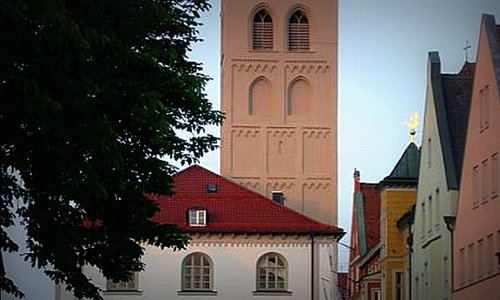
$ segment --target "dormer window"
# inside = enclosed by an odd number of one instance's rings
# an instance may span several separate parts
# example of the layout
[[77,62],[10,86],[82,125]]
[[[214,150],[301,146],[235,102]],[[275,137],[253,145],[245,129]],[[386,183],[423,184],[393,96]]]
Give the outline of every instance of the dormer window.
[[189,212],[189,225],[192,226],[206,226],[207,222],[206,221],[207,213],[205,209],[190,209]]
[[217,185],[214,183],[209,183],[207,186],[207,192],[210,193],[217,193]]

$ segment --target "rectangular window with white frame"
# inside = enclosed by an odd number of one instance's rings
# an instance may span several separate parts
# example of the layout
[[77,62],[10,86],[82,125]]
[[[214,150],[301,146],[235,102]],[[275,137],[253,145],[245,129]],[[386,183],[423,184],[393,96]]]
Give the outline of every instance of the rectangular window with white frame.
[[488,275],[492,275],[494,270],[494,259],[495,259],[494,255],[493,234],[491,234],[487,236],[487,266],[488,270],[487,271]]
[[420,289],[421,287],[420,291],[421,297],[425,298],[426,297],[425,294],[425,281],[424,272],[421,272],[421,280]]
[[479,115],[480,125],[480,131],[486,130],[489,126],[489,118],[490,94],[489,85],[487,85],[482,89],[480,90],[479,109],[480,117]]
[[480,196],[479,177],[479,166],[477,165],[473,167],[473,208],[474,208],[478,207],[480,200],[479,201]]
[[487,202],[489,199],[489,181],[488,177],[489,177],[488,165],[488,161],[487,159],[482,162],[482,197],[483,203]]
[[425,275],[425,290],[424,297],[427,299],[429,297],[430,291],[430,278],[429,265],[426,261],[424,265]]
[[484,241],[485,240],[481,239],[478,241],[477,258],[478,275],[478,279],[479,279],[483,278],[484,272],[484,268],[483,270],[484,264],[484,257],[483,259],[484,251]]
[[439,215],[440,217],[440,212],[439,193],[439,189],[436,189],[435,194],[435,200],[434,198],[435,206],[435,213],[437,221],[436,220],[435,226],[438,227],[440,222],[441,221]]
[[423,238],[426,234],[426,212],[424,200],[423,201],[421,205],[422,209],[421,208],[422,214],[421,213],[422,235]]
[[138,291],[138,274],[139,273],[135,272],[132,277],[129,281],[124,281],[112,282],[114,281],[108,279],[107,282],[107,291],[117,292]]
[[[500,230],[496,232],[496,238],[497,242],[496,253],[495,255],[500,255]],[[500,262],[497,258],[496,261],[498,272],[499,270],[500,272]]]
[[479,93],[479,127],[481,133],[484,128],[484,91],[482,88]]
[[419,278],[417,275],[415,278],[415,299],[420,299],[420,291]]
[[468,278],[469,282],[472,282],[474,279],[474,271],[475,267],[474,260],[474,244],[470,244],[468,247],[468,259],[469,271]]
[[428,146],[427,155],[427,162],[428,168],[431,168],[432,166],[432,141],[429,137],[427,145]]
[[189,212],[189,225],[192,226],[206,226],[206,210],[204,209],[190,209]]
[[433,210],[432,199],[432,195],[428,196],[428,232],[430,233],[432,232],[433,224]]
[[447,292],[449,285],[449,278],[448,269],[449,271],[448,264],[448,258],[449,257],[445,256],[443,258],[443,267],[444,283],[445,289]]
[[490,96],[489,85],[486,85],[483,90],[484,100],[484,106],[483,104],[484,110],[484,129],[488,128],[489,126],[489,117],[490,111],[489,113],[490,100]]
[[460,255],[459,254],[460,264],[460,284],[461,286],[465,285],[466,265],[465,248],[461,248],[459,251]]
[[404,273],[401,271],[395,271],[394,274],[394,295],[395,295],[394,299],[397,300],[404,300]]
[[492,177],[491,192],[492,198],[497,197],[499,193],[499,187],[500,183],[499,172],[500,172],[499,168],[498,157],[498,153],[494,153],[491,158],[491,179]]

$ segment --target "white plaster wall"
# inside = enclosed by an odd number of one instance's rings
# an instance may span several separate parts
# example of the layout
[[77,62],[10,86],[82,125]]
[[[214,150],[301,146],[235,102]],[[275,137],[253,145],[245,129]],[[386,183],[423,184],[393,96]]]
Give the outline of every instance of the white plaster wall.
[[[444,223],[443,216],[455,216],[458,198],[458,191],[448,189],[440,138],[437,125],[437,120],[432,91],[432,85],[429,76],[428,81],[422,142],[421,158],[414,230],[414,248],[412,266],[412,283],[413,295],[416,295],[415,277],[419,276],[419,283],[423,284],[422,275],[424,271],[424,264],[427,263],[429,267],[427,299],[451,299],[451,236]],[[429,217],[429,212],[431,208],[433,220],[430,228],[427,220],[424,233],[422,222],[422,204],[425,200],[426,221]],[[431,138],[431,167],[428,166],[429,148],[428,139]],[[428,207],[428,197],[432,196],[432,208]],[[437,188],[439,192],[439,203],[435,203]],[[447,257],[447,268],[444,267],[444,257]],[[423,295],[421,289],[418,294]]]
[[[45,275],[41,269],[31,267],[29,263],[24,261],[24,258],[20,255],[26,252],[26,239],[27,237],[25,229],[19,224],[19,220],[16,220],[15,225],[6,230],[9,235],[19,246],[19,252],[15,253],[9,253],[3,252],[3,261],[7,277],[11,279],[25,295],[25,300],[51,300],[55,299],[55,284]],[[2,291],[0,299],[5,300],[10,300],[19,299]]]
[[[256,299],[273,299],[302,300],[311,299],[311,255],[310,240],[292,237],[287,240],[279,239],[275,241],[271,239],[257,240],[238,238],[231,240],[216,237],[206,241],[195,241],[185,250],[175,252],[169,249],[162,250],[158,248],[148,246],[144,258],[146,265],[145,271],[139,274],[139,289],[142,294],[104,294],[104,300],[126,299],[131,300],[169,300],[222,299],[233,300]],[[211,258],[214,265],[214,280],[213,284],[216,296],[200,296],[178,295],[181,288],[181,263],[186,256],[194,252],[203,252]],[[288,261],[288,289],[292,295],[277,295],[267,296],[252,294],[256,289],[256,265],[259,258],[269,252],[276,252],[282,255]],[[315,254],[317,258],[315,287],[316,285],[316,300],[334,300],[335,286],[336,278],[333,278],[330,265],[330,256],[335,263],[336,259],[333,242],[323,241],[316,244]],[[100,274],[98,270],[89,268],[88,273],[95,284],[105,290],[106,286],[106,281]],[[62,290],[60,300],[74,300],[70,293]]]

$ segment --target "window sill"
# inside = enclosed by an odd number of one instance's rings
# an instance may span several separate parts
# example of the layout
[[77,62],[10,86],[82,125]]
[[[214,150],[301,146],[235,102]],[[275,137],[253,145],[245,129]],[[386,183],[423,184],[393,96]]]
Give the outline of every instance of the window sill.
[[217,291],[211,290],[186,290],[184,291],[179,291],[176,293],[180,296],[217,296]]
[[104,293],[102,294],[107,295],[142,295],[143,292],[138,290],[107,290],[102,292]]
[[248,50],[249,52],[258,53],[277,53],[281,52],[279,50],[269,49],[252,49]]
[[284,53],[296,53],[300,54],[309,53],[316,53],[316,51],[306,50],[285,50]]
[[293,292],[285,290],[281,290],[279,291],[254,291],[253,294],[255,296],[291,296]]

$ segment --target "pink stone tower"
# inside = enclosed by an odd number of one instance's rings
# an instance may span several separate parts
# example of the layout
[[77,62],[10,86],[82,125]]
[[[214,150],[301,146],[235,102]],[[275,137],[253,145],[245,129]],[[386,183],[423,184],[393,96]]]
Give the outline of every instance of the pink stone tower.
[[337,49],[338,4],[336,0],[270,0],[266,2],[259,0],[222,0],[221,76],[222,109],[227,115],[222,129],[221,170],[222,175],[240,184],[267,196],[283,194],[285,204],[293,209],[319,221],[335,225],[337,221]]

